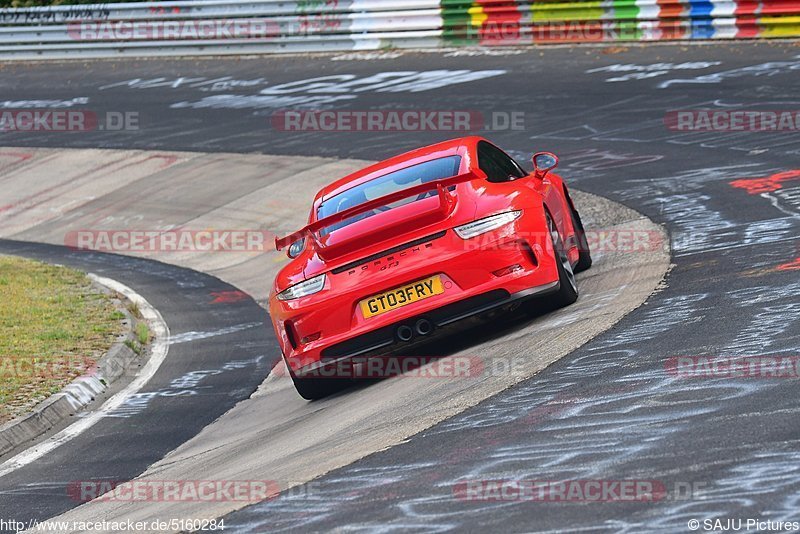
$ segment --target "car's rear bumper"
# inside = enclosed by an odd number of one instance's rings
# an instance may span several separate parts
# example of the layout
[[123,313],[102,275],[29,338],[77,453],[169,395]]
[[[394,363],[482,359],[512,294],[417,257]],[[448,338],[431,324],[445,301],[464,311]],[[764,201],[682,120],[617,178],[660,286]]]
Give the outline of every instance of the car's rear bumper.
[[[512,294],[505,290],[498,289],[463,299],[427,312],[401,320],[330,346],[322,350],[318,361],[294,370],[296,376],[307,374],[334,376],[330,373],[319,373],[319,369],[336,367],[342,361],[358,357],[363,358],[386,354],[395,354],[404,349],[412,348],[415,343],[429,341],[447,330],[445,328],[461,321],[481,316],[493,311],[507,307],[528,299],[544,296],[559,289],[559,282],[555,281]],[[398,327],[407,326],[414,330],[419,320],[429,321],[435,329],[428,334],[420,335],[415,332],[411,341],[400,341],[397,335]]]

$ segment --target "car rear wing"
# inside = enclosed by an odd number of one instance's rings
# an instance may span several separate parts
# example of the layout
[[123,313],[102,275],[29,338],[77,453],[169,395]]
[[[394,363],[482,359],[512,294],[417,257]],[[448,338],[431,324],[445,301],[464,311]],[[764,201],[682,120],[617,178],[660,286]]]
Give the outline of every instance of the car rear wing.
[[472,171],[444,179],[431,181],[414,186],[374,199],[313,222],[293,233],[282,238],[276,237],[275,242],[276,250],[281,250],[308,235],[318,247],[323,247],[316,236],[316,232],[351,218],[409,197],[422,194],[435,189],[438,191],[439,203],[438,209],[445,213],[449,211],[455,201],[448,193],[448,188],[455,185],[481,178]]

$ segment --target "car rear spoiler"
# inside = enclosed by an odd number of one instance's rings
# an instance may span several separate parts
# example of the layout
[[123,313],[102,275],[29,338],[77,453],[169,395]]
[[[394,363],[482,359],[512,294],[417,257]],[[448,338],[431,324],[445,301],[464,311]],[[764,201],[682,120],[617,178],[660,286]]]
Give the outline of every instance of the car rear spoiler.
[[322,247],[315,234],[320,230],[361,214],[406,198],[424,193],[435,189],[438,190],[439,204],[439,209],[445,212],[449,211],[454,201],[447,191],[449,187],[476,179],[481,178],[471,170],[469,172],[443,179],[427,182],[374,199],[313,222],[293,233],[282,238],[275,237],[276,250],[281,250],[306,236],[310,236],[317,246]]

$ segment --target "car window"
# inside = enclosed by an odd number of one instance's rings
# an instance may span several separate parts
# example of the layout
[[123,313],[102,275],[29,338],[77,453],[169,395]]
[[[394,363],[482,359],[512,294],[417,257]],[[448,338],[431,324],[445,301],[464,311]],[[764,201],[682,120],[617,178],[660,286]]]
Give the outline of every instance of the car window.
[[486,173],[490,182],[504,182],[515,179],[524,177],[525,173],[518,164],[501,150],[488,142],[480,141],[477,146],[479,167]]
[[[461,157],[456,155],[435,159],[397,170],[346,190],[324,201],[319,207],[317,213],[317,218],[321,219],[374,199],[424,183],[455,176],[458,172],[460,165]],[[322,235],[357,221],[371,216],[380,211],[401,206],[436,194],[435,189],[419,196],[406,198],[379,209],[356,216],[331,226],[321,231]]]

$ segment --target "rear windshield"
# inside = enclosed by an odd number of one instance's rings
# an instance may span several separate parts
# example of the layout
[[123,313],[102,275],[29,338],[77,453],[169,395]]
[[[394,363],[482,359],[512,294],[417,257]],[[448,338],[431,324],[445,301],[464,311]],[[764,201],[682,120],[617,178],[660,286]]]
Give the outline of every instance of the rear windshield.
[[[436,159],[424,162],[392,172],[351,188],[323,202],[318,208],[317,217],[321,219],[377,198],[421,184],[454,176],[458,173],[461,157],[456,155]],[[387,206],[351,218],[331,226],[321,232],[323,235],[329,232],[373,215],[378,212],[403,205],[436,194],[435,189],[416,197],[406,198]]]

